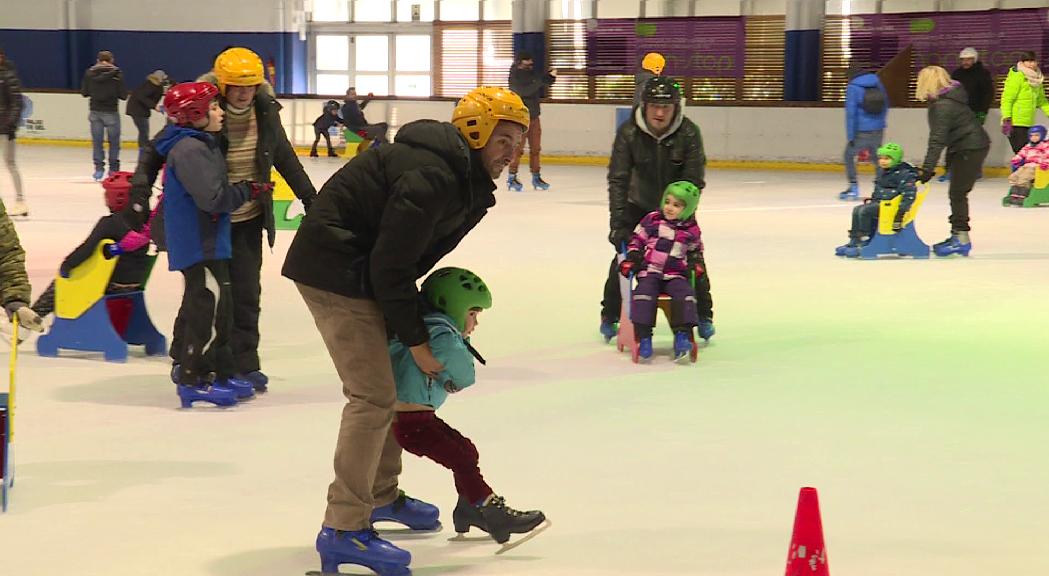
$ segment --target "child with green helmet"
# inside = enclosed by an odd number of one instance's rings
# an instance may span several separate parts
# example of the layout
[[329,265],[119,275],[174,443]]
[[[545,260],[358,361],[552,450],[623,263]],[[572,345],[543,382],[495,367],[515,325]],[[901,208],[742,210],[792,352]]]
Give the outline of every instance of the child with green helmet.
[[700,189],[689,181],[678,181],[667,185],[660,203],[661,209],[649,213],[637,225],[629,242],[627,255],[619,267],[623,276],[637,275],[637,285],[632,294],[630,318],[635,327],[639,357],[647,361],[652,355],[652,335],[659,296],[664,293],[671,297],[671,326],[675,334],[674,345],[675,359],[682,359],[692,351],[692,329],[698,322],[696,299],[692,283],[694,274],[697,278],[703,274],[701,233],[694,215],[700,198]]
[[470,344],[470,336],[478,325],[478,314],[492,306],[492,296],[485,282],[475,274],[463,268],[446,267],[434,271],[424,280],[421,291],[431,311],[423,317],[432,351],[444,368],[435,379],[425,375],[414,362],[409,348],[395,338],[389,347],[397,390],[396,417],[393,427],[394,436],[404,450],[421,457],[427,457],[452,471],[459,499],[452,515],[456,531],[462,535],[473,526],[485,531],[501,544],[505,544],[511,535],[531,532],[546,521],[541,511],[518,511],[507,506],[503,498],[496,495],[482,477],[478,464],[479,454],[473,443],[438,417],[435,412],[451,395],[475,383],[474,359],[484,362]]
[[852,217],[852,227],[849,231],[849,242],[836,248],[835,255],[853,258],[859,257],[861,249],[870,239],[877,227],[880,209],[880,202],[902,196],[893,224],[893,230],[898,231],[902,228],[902,221],[916,198],[918,173],[917,169],[902,160],[904,151],[901,146],[890,141],[877,149],[878,164],[882,172],[875,181],[875,188],[871,198],[860,205],[853,208]]

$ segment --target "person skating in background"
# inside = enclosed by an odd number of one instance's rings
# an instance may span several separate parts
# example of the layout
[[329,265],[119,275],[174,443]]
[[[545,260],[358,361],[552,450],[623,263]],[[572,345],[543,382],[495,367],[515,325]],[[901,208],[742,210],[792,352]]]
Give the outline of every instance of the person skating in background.
[[313,317],[341,381],[346,400],[335,452],[335,479],[329,487],[324,522],[315,542],[324,572],[338,573],[338,564],[350,563],[385,569],[391,574],[406,574],[412,555],[377,536],[371,523],[389,519],[419,530],[431,530],[440,525],[437,507],[406,496],[398,490],[401,450],[391,430],[397,395],[389,353],[387,326],[409,352],[422,373],[436,377],[445,367],[434,357],[420,309],[416,280],[457,247],[495,204],[495,180],[500,177],[528,126],[528,111],[517,95],[503,88],[480,87],[465,95],[456,105],[450,123],[422,119],[402,126],[393,144],[382,146],[345,164],[325,183],[313,209],[302,219],[281,272],[295,283]]
[[857,158],[864,161],[869,159],[874,165],[876,174],[881,175],[875,156],[876,149],[882,144],[889,106],[887,91],[876,73],[858,64],[853,64],[848,71],[849,82],[846,88],[845,123],[847,142],[844,153],[844,163],[849,187],[838,195],[841,200],[859,200],[859,191],[856,162]]
[[132,118],[138,133],[139,159],[143,157],[151,139],[149,120],[152,110],[156,109],[169,83],[167,75],[163,70],[156,70],[149,74],[144,82],[130,92],[125,109],[126,115]]
[[25,268],[25,253],[20,244],[19,237],[2,201],[0,199],[0,302],[7,316],[7,322],[3,322],[2,336],[10,342],[11,321],[17,321],[21,327],[41,333],[44,329],[42,319],[28,306],[31,296],[31,288]]
[[475,358],[481,359],[470,343],[470,337],[477,326],[479,313],[492,307],[492,296],[484,281],[467,269],[447,267],[432,272],[422,284],[421,293],[432,311],[423,317],[433,355],[445,368],[435,377],[427,376],[417,366],[409,348],[396,338],[390,342],[389,349],[397,391],[396,416],[392,429],[400,446],[414,455],[430,459],[453,472],[458,501],[453,513],[454,528],[460,535],[475,526],[488,534],[497,542],[504,545],[513,534],[530,532],[546,520],[542,511],[519,511],[507,506],[504,498],[495,494],[482,476],[479,466],[479,452],[473,443],[435,414],[450,395],[459,392],[475,383]]
[[1029,143],[1014,156],[1010,163],[1012,171],[1008,179],[1010,185],[1009,202],[1020,206],[1028,195],[1036,174],[1036,169],[1049,170],[1049,141],[1046,141],[1047,130],[1045,126],[1036,125],[1029,128]]
[[1027,144],[1029,128],[1035,124],[1036,109],[1040,109],[1044,114],[1049,115],[1049,100],[1047,100],[1044,88],[1044,76],[1038,65],[1037,55],[1032,50],[1021,53],[1020,60],[1009,71],[1005,80],[1001,98],[1002,133],[1009,138],[1012,151],[1016,153]]
[[657,52],[649,52],[643,58],[641,64],[641,71],[635,74],[635,92],[633,101],[633,105],[637,106],[641,104],[645,85],[651,78],[662,75],[666,62],[665,57],[661,54]]
[[21,91],[21,84],[15,66],[6,56],[4,51],[0,48],[0,154],[13,182],[15,193],[15,201],[8,215],[13,216],[28,216],[28,207],[25,199],[22,181],[16,160],[16,134],[21,118],[23,107],[23,99]]
[[345,98],[341,109],[342,119],[346,128],[354,132],[364,132],[365,137],[381,144],[387,142],[388,124],[384,122],[378,123],[368,123],[363,111],[374,95],[370,93],[358,104],[355,87],[349,87],[346,92]]
[[938,66],[928,66],[919,72],[915,94],[916,100],[929,102],[928,109],[929,134],[927,152],[919,174],[919,182],[926,183],[932,178],[939,158],[946,148],[946,164],[952,172],[948,193],[951,211],[950,217],[951,233],[949,238],[933,246],[935,254],[940,257],[955,254],[968,255],[971,250],[968,195],[982,169],[983,162],[989,150],[990,140],[969,106],[968,95],[959,82],[950,78],[945,69]]
[[674,335],[674,359],[686,358],[692,349],[691,331],[698,321],[694,284],[703,274],[701,232],[694,216],[700,197],[700,189],[687,180],[669,184],[664,192],[660,209],[645,215],[635,229],[628,244],[626,257],[619,267],[620,273],[627,278],[636,274],[638,281],[632,293],[630,318],[635,327],[638,344],[638,356],[643,360],[648,361],[653,354],[652,336],[660,294],[666,293],[671,299],[671,325]]
[[120,137],[121,131],[118,101],[127,99],[128,93],[123,81],[121,70],[115,65],[113,54],[109,51],[103,50],[98,52],[96,63],[87,70],[81,83],[81,96],[89,98],[89,121],[93,148],[94,180],[102,180],[105,168],[105,154],[103,148],[103,139],[107,140],[109,148],[109,173],[120,171]]
[[[272,88],[264,81],[262,60],[252,50],[232,46],[216,56],[212,72],[201,77],[206,81],[215,81],[220,91],[219,102],[226,114],[221,133],[215,134],[226,157],[229,183],[244,181],[269,182],[273,167],[284,178],[307,212],[317,193],[289,141],[279,118],[280,105],[272,95]],[[237,378],[252,382],[257,392],[266,391],[269,379],[261,370],[259,320],[261,312],[261,278],[263,229],[267,232],[268,245],[272,248],[276,239],[272,193],[263,192],[260,196],[243,203],[232,212],[230,233],[232,245],[232,258],[229,264],[232,299],[233,329],[230,338]],[[126,210],[144,222],[149,213],[148,206],[153,184],[165,160],[164,155],[152,147],[140,161],[132,181],[131,202]],[[175,337],[170,348],[174,356],[181,347]]]
[[[975,48],[967,47],[959,53],[960,65],[952,72],[951,77],[962,84],[969,96],[969,105],[975,114],[977,121],[983,125],[995,96],[995,92],[992,75],[988,69],[984,67]],[[944,182],[950,179],[950,166],[938,180]]]
[[544,91],[556,81],[557,71],[552,68],[545,72],[534,69],[535,61],[530,53],[520,51],[509,73],[509,88],[520,96],[529,110],[530,116],[529,128],[510,165],[507,183],[510,190],[521,191],[523,187],[517,176],[519,166],[526,140],[529,150],[529,165],[532,176],[533,189],[546,190],[550,185],[542,179],[540,160],[542,132],[540,113],[540,100]]
[[877,159],[881,172],[876,179],[874,191],[869,201],[854,207],[852,213],[852,225],[849,231],[849,241],[835,250],[835,255],[853,258],[859,257],[861,248],[869,241],[878,225],[881,201],[891,200],[897,196],[902,196],[892,227],[896,231],[902,230],[902,221],[916,198],[918,173],[917,169],[902,160],[904,152],[898,144],[890,142],[878,148]]
[[327,143],[328,157],[339,157],[332,146],[329,130],[332,126],[339,125],[344,125],[344,121],[338,116],[340,107],[338,102],[334,100],[329,100],[324,106],[322,114],[313,122],[315,133],[315,139],[310,152],[310,157],[318,157],[317,149],[317,145],[322,135]]
[[[704,180],[706,159],[699,127],[684,115],[684,105],[680,88],[673,79],[661,76],[650,79],[646,85],[642,104],[634,109],[631,118],[620,126],[616,134],[608,170],[610,242],[617,253],[623,250],[633,231],[645,215],[660,208],[666,186],[674,182],[689,181],[702,191],[705,186]],[[609,342],[617,333],[622,302],[617,257],[612,257],[601,303],[601,333]],[[715,334],[709,272],[696,279],[695,291],[699,320],[699,336],[708,340]],[[699,264],[706,271],[707,267],[701,256]]]
[[155,138],[153,146],[166,157],[163,206],[165,242],[170,270],[182,272],[184,279],[184,293],[173,331],[172,372],[183,407],[200,400],[226,406],[254,395],[253,383],[234,376],[236,368],[230,343],[233,321],[231,299],[230,260],[232,256],[230,213],[246,201],[256,197],[273,185],[247,181],[229,184],[224,157],[215,134],[222,130],[224,113],[218,102],[219,88],[205,81],[174,85],[164,97],[164,106],[171,123]]
[[[106,288],[106,294],[116,294],[141,290],[150,269],[148,250],[150,241],[150,229],[148,224],[136,230],[123,212],[129,200],[131,172],[115,172],[102,181],[105,204],[111,213],[99,219],[87,238],[63,260],[59,267],[59,276],[68,277],[72,270],[90,258],[101,242],[107,238],[117,243],[109,246],[105,257],[120,256]],[[39,295],[32,305],[32,309],[42,318],[52,313],[55,306],[54,295],[55,285],[53,280],[44,292]],[[123,335],[122,327],[114,320],[114,327]],[[126,317],[123,324],[126,329]]]

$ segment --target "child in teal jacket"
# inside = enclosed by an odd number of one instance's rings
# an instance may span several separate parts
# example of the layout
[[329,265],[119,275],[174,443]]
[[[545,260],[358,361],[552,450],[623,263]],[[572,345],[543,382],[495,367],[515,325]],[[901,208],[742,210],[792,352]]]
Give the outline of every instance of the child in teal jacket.
[[429,333],[431,351],[444,367],[437,378],[430,378],[421,372],[412,358],[409,348],[396,339],[392,340],[389,347],[397,389],[397,416],[392,428],[402,449],[418,456],[429,458],[452,471],[459,499],[452,516],[456,531],[462,535],[473,526],[485,531],[501,544],[508,541],[511,533],[527,533],[544,523],[546,518],[541,511],[517,511],[506,505],[502,497],[495,495],[482,476],[478,464],[479,455],[473,443],[438,417],[435,412],[449,396],[473,384],[475,380],[474,359],[483,360],[470,345],[469,337],[478,324],[477,316],[492,305],[492,298],[485,283],[470,271],[459,268],[442,268],[429,275],[423,283],[422,294],[433,311],[423,317]]

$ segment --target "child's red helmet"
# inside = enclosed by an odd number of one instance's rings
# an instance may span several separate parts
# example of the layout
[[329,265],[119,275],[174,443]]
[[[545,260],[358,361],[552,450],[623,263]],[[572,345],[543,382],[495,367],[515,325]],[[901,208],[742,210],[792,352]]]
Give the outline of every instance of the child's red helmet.
[[119,171],[110,173],[110,175],[102,181],[102,185],[105,191],[105,201],[107,206],[111,212],[116,213],[121,211],[128,205],[131,186],[131,181],[132,173],[128,172]]
[[188,82],[175,85],[168,90],[164,98],[164,106],[168,117],[175,123],[181,125],[190,124],[207,117],[211,101],[218,97],[219,93],[217,86],[207,82]]

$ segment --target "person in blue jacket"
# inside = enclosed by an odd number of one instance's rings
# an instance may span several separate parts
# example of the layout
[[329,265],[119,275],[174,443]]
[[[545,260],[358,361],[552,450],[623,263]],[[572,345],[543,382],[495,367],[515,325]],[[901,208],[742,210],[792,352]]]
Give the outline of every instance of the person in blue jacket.
[[857,182],[856,157],[861,154],[872,162],[878,175],[882,173],[877,164],[876,151],[882,144],[889,105],[889,100],[885,87],[875,73],[857,64],[849,68],[849,82],[846,89],[845,116],[845,123],[847,142],[843,155],[849,187],[838,195],[840,200],[859,200],[859,188]]
[[427,457],[452,471],[459,498],[453,513],[454,529],[461,534],[473,527],[483,530],[500,544],[508,542],[510,535],[530,532],[546,521],[542,511],[518,511],[507,506],[503,498],[496,495],[482,477],[478,464],[479,454],[473,443],[438,417],[435,412],[449,396],[475,383],[475,358],[485,363],[471,346],[469,338],[478,324],[477,316],[492,305],[492,297],[486,285],[478,276],[466,269],[447,267],[435,271],[427,277],[422,286],[422,294],[432,311],[423,316],[433,354],[445,368],[434,378],[426,376],[417,366],[408,347],[394,338],[389,346],[397,392],[396,417],[393,427],[395,437],[404,450],[421,457]]
[[154,146],[166,159],[162,205],[164,234],[170,269],[182,272],[184,279],[184,293],[174,327],[171,355],[174,362],[172,373],[183,407],[188,407],[197,399],[226,407],[255,394],[251,383],[234,377],[235,367],[230,341],[233,325],[230,274],[230,260],[232,256],[230,213],[246,201],[272,189],[272,185],[246,181],[229,184],[225,159],[214,134],[221,131],[225,113],[218,103],[219,89],[206,81],[177,84],[167,92],[163,102],[171,123],[155,138]]

